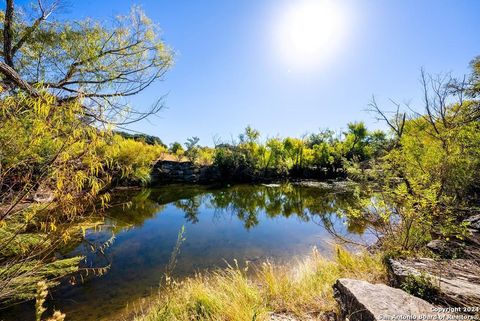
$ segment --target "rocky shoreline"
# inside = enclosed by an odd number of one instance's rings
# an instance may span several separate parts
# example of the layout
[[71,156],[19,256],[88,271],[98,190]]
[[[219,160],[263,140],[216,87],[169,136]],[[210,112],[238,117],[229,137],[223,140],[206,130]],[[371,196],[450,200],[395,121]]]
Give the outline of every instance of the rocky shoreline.
[[[469,225],[469,231],[470,235],[460,242],[434,240],[428,246],[439,258],[388,259],[389,282],[392,287],[381,284],[374,285],[364,281],[347,279],[339,279],[334,287],[335,298],[339,304],[340,320],[359,321],[388,320],[480,320],[480,215],[476,214],[465,220]],[[455,252],[455,258],[448,258],[444,255]]]
[[269,183],[290,180],[298,180],[307,183],[310,181],[317,185],[320,180],[331,180],[337,178],[345,180],[345,176],[340,172],[332,176],[319,175],[316,171],[306,172],[302,174],[294,173],[289,174],[285,173],[281,174],[269,170],[261,171],[255,174],[249,174],[241,172],[236,174],[223,174],[221,169],[213,165],[198,165],[188,161],[159,160],[153,166],[151,173],[151,185],[155,185],[171,183],[211,184],[221,182],[238,182],[261,183]]
[[[338,279],[333,288],[335,298],[338,304],[338,313],[305,320],[317,320],[378,321],[401,320],[480,320],[480,255],[480,215],[476,214],[465,220],[469,223],[469,235],[461,243],[436,240],[429,243],[429,248],[438,255],[437,259],[428,258],[394,259],[388,260],[389,284],[372,284],[365,281],[353,279]],[[270,321],[301,321],[291,316],[274,314]],[[445,257],[449,253],[455,253],[456,257]]]

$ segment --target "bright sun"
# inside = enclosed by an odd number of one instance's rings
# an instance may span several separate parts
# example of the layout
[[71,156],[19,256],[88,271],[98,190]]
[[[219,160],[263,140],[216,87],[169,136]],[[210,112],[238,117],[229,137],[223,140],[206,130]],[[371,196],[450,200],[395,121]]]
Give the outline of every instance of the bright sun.
[[346,11],[338,3],[338,1],[328,0],[299,0],[293,2],[283,10],[279,17],[275,38],[281,57],[287,64],[289,69],[309,69],[317,67],[335,54],[344,41],[347,27],[347,19]]

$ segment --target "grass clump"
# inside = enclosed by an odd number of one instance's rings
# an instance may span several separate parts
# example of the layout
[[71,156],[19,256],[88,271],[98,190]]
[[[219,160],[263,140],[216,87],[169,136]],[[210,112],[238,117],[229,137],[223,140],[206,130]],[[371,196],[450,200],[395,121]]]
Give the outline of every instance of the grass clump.
[[400,285],[401,289],[402,289],[408,293],[420,298],[427,300],[434,298],[438,295],[439,289],[433,282],[433,279],[426,274],[421,274],[417,275],[409,274],[405,279]]
[[135,317],[134,321],[189,320],[200,320],[223,321],[268,320],[270,313],[288,314],[299,317],[315,317],[336,309],[332,286],[338,278],[349,277],[375,282],[383,282],[386,276],[381,256],[365,253],[353,254],[338,246],[333,259],[327,259],[314,250],[311,255],[292,266],[282,266],[267,262],[254,267],[250,274],[249,267],[241,268],[236,264],[227,268],[197,275],[179,282],[169,281],[152,300],[149,307]]

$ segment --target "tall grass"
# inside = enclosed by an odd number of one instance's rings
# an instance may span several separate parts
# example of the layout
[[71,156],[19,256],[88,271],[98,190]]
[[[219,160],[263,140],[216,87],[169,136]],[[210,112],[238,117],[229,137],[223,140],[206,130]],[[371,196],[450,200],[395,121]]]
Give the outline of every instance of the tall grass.
[[[333,259],[327,259],[314,250],[312,254],[292,267],[282,266],[267,262],[260,265],[241,268],[236,264],[225,269],[197,275],[179,282],[171,281],[160,291],[145,310],[137,314],[134,321],[155,321],[198,320],[225,321],[268,320],[272,313],[286,314],[302,318],[320,317],[326,312],[337,310],[333,295],[332,286],[338,278],[351,277],[374,282],[382,282],[385,278],[385,270],[380,256],[366,253],[353,254],[338,246]],[[252,273],[248,273],[248,268],[253,269]]]

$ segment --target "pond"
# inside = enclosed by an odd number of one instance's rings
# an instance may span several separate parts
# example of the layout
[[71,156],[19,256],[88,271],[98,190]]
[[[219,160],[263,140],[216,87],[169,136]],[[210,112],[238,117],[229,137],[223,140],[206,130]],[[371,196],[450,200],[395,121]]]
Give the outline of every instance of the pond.
[[[337,213],[356,204],[354,194],[348,187],[339,189],[332,186],[325,188],[298,186],[289,184],[273,185],[238,185],[231,187],[216,188],[188,185],[170,185],[154,189],[126,190],[115,193],[103,224],[86,231],[85,240],[75,246],[68,255],[86,255],[85,267],[110,267],[100,276],[82,274],[73,280],[67,280],[50,294],[49,305],[67,314],[67,320],[109,320],[129,303],[154,292],[168,269],[177,278],[191,275],[196,272],[225,266],[236,259],[241,263],[247,261],[256,263],[268,260],[285,263],[308,254],[314,246],[322,253],[328,256],[335,241],[332,231],[358,240],[367,238],[363,226],[346,223]],[[33,315],[33,304],[24,304],[15,307],[12,311],[4,312],[6,320],[31,320]],[[182,230],[184,241],[177,242]]]

